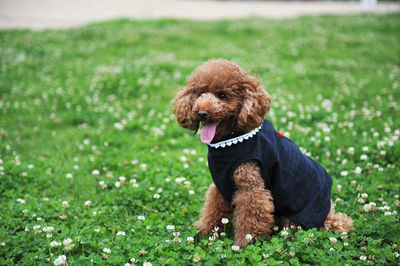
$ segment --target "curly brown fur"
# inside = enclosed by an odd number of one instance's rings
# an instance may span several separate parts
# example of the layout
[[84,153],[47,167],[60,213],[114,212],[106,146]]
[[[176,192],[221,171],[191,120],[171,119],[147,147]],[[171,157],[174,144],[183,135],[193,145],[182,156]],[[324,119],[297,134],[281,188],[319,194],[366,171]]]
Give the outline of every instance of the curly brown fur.
[[235,246],[244,247],[249,243],[246,239],[246,235],[250,234],[254,240],[258,238],[262,235],[267,235],[271,232],[274,221],[273,213],[274,209],[271,193],[265,189],[264,181],[261,174],[261,170],[255,161],[249,161],[240,165],[234,172],[234,179],[237,189],[234,196],[233,203],[236,207],[234,211],[235,221]]
[[330,229],[331,229],[335,232],[344,232],[348,233],[351,229],[353,226],[353,221],[348,215],[341,213],[337,213],[336,215],[334,208],[334,204],[331,200],[331,207],[327,217],[324,223],[325,228]]
[[[222,59],[215,59],[206,62],[195,70],[187,86],[181,89],[173,101],[173,111],[176,115],[178,123],[183,127],[196,132],[202,123],[218,122],[213,141],[218,141],[232,134],[242,134],[247,133],[262,124],[265,116],[270,108],[271,98],[263,88],[260,82],[254,77],[245,72],[235,63]],[[221,218],[234,219],[235,235],[235,244],[244,248],[248,243],[245,235],[250,234],[254,240],[263,235],[269,236],[274,224],[281,226],[298,226],[298,224],[286,218],[277,216],[274,223],[274,207],[271,193],[266,189],[258,163],[254,161],[249,161],[240,165],[234,172],[234,179],[237,190],[234,195],[232,206],[224,199],[214,184],[209,187],[204,205],[201,211],[201,217],[195,224],[201,234],[211,234],[215,226],[222,228]],[[352,227],[352,219],[344,214],[335,214],[333,203],[324,227],[331,228],[335,231],[348,232]],[[207,116],[201,116],[202,112],[206,112]]]
[[[183,127],[190,130],[197,131],[201,122],[219,122],[215,136],[213,141],[217,141],[231,133],[246,133],[263,123],[264,118],[270,107],[271,98],[262,87],[260,82],[256,78],[241,70],[237,64],[223,59],[217,59],[208,61],[196,69],[187,86],[181,89],[173,101],[173,112],[176,114],[178,123]],[[210,115],[207,119],[203,121],[199,118],[198,113],[200,110],[207,111]],[[225,94],[226,98],[222,99],[220,94]]]
[[221,230],[225,227],[222,223],[222,218],[226,218],[230,221],[233,215],[233,210],[231,206],[223,197],[219,192],[217,188],[213,182],[209,187],[205,198],[205,202],[201,211],[201,218],[197,221],[195,223],[196,228],[198,229],[200,234],[205,235],[211,235],[213,232],[215,227],[217,227]]

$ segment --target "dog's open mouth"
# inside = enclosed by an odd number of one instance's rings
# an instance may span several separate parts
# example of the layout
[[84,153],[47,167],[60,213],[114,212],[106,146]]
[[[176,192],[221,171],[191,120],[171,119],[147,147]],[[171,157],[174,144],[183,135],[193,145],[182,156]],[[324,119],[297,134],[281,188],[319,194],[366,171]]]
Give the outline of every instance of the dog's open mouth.
[[206,144],[210,144],[213,139],[215,135],[218,124],[217,122],[210,122],[208,123],[204,123],[203,127],[201,131],[201,135],[200,137],[202,142]]

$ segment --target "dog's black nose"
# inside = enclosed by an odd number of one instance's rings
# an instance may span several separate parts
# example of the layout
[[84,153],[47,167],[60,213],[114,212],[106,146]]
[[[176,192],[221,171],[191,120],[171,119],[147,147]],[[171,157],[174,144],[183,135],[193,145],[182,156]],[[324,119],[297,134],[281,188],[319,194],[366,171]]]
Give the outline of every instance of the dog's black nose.
[[207,119],[207,118],[209,114],[207,111],[202,110],[201,109],[198,113],[199,118],[203,120]]

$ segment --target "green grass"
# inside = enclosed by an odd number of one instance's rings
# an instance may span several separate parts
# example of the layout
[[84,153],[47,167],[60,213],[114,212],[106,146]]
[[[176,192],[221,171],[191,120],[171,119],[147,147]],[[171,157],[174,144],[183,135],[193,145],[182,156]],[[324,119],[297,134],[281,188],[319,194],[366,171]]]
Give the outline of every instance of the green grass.
[[[15,30],[0,31],[0,264],[53,264],[60,255],[65,254],[69,265],[83,265],[93,263],[122,265],[134,258],[139,263],[179,265],[199,262],[206,264],[332,264],[398,264],[400,249],[399,197],[400,177],[400,116],[400,14],[382,15],[305,17],[278,21],[257,19],[198,22],[175,20],[134,21],[119,20],[95,24],[76,29],[39,31]],[[191,72],[204,61],[216,57],[230,59],[257,74],[274,99],[268,119],[326,168],[334,180],[332,194],[338,212],[347,212],[354,220],[354,230],[347,236],[327,231],[301,231],[286,237],[278,232],[269,240],[262,239],[240,251],[232,250],[233,239],[232,232],[211,242],[206,236],[192,243],[186,239],[197,234],[192,224],[198,217],[206,189],[211,180],[206,163],[206,148],[195,135],[179,127],[171,110],[170,102],[177,88],[185,85]],[[58,248],[49,244],[54,241],[61,243]],[[62,244],[68,238],[73,241],[69,244]],[[108,187],[103,189],[100,180]]]

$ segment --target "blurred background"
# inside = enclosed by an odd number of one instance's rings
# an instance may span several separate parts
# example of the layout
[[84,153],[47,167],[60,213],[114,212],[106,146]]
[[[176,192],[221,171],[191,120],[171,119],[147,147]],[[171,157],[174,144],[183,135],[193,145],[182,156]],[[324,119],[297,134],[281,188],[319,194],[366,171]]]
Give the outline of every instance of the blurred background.
[[201,20],[250,17],[251,16],[269,18],[284,18],[305,15],[336,14],[351,14],[365,12],[383,13],[400,11],[400,0],[394,1],[362,0],[358,1],[270,1],[238,0],[234,1],[184,0],[105,0],[0,0],[0,28],[4,29],[11,28],[29,28],[33,29],[54,28],[67,28],[86,24],[92,22],[116,18],[132,18],[139,19],[162,18],[181,18]]

